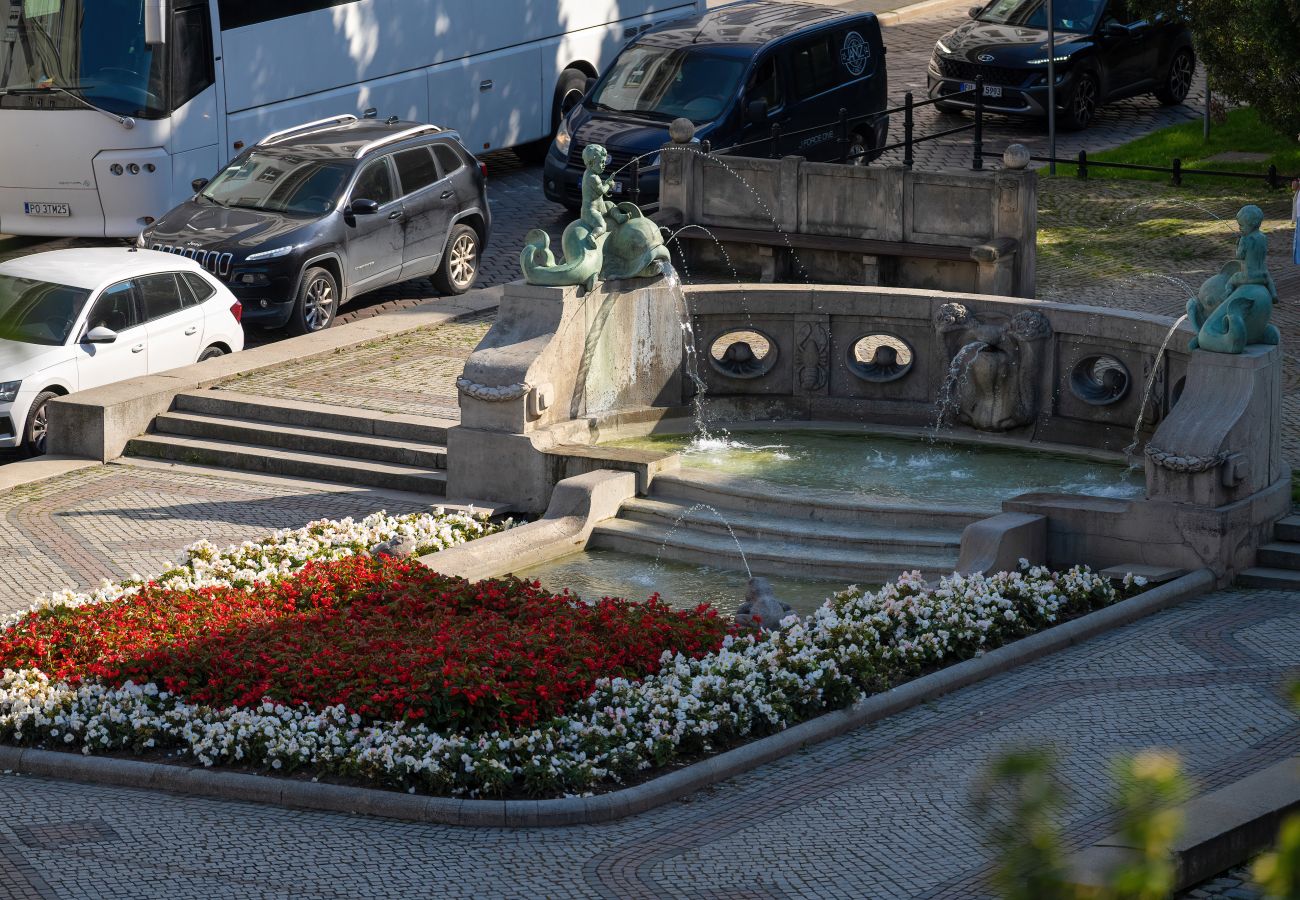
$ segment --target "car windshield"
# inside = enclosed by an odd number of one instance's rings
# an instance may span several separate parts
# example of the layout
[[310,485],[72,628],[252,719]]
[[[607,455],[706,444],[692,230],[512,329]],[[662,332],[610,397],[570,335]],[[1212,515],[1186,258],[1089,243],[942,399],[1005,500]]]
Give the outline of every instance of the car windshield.
[[[1043,29],[1047,28],[1046,0],[994,0],[976,17],[978,21],[994,24],[1002,24]],[[1064,32],[1091,33],[1097,22],[1104,0],[1054,0],[1053,9],[1055,30]]]
[[63,90],[114,114],[141,117],[159,117],[167,114],[165,48],[145,44],[144,0],[24,0],[9,4],[4,38],[0,45],[0,105],[8,107],[59,108],[84,108]]
[[39,345],[60,346],[66,343],[74,325],[90,295],[90,290],[32,279],[0,275],[0,338]]
[[587,101],[589,108],[641,114],[668,121],[684,116],[699,125],[716,119],[736,94],[746,67],[746,59],[725,55],[698,48],[673,49],[634,45],[623,51]]
[[201,196],[222,206],[265,210],[305,216],[317,216],[330,211],[338,200],[353,168],[352,162],[332,158],[324,159],[295,155],[290,152],[274,153],[255,150],[233,162],[202,190]]

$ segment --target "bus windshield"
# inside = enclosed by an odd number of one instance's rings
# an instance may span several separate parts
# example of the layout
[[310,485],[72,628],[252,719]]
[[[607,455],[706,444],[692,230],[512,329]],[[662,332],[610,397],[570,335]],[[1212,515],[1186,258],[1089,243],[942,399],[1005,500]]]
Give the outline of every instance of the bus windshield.
[[[164,48],[145,44],[144,0],[16,0],[10,5],[8,19],[0,49],[0,97],[49,92],[51,102],[34,106],[70,108],[80,106],[61,91],[67,91],[93,105],[118,115],[151,118],[166,115]],[[20,106],[24,103],[5,102],[4,107]]]
[[745,58],[719,54],[700,48],[669,49],[647,45],[634,45],[625,49],[587,102],[589,108],[648,115],[666,120],[684,117],[698,125],[714,120],[721,114],[738,91],[746,66]]
[[65,344],[78,317],[91,292],[85,289],[31,279],[0,275],[0,338],[27,343],[51,346],[61,346]]
[[228,165],[201,193],[202,197],[220,205],[281,212],[293,215],[320,215],[333,209],[354,166],[335,158],[317,159],[289,153],[271,153],[255,150]]

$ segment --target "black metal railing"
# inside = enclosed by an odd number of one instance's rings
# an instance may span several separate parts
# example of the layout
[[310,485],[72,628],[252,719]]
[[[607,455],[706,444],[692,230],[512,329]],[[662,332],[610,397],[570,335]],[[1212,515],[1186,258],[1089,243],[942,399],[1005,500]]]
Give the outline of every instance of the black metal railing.
[[[1089,158],[1086,150],[1080,150],[1076,157],[1059,157],[1032,155],[1028,158],[1032,161],[1076,166],[1076,177],[1087,180],[1091,169],[1106,168],[1170,174],[1173,186],[1181,186],[1185,176],[1200,176],[1263,181],[1270,189],[1277,190],[1299,179],[1300,175],[1281,175],[1275,165],[1270,165],[1264,173],[1184,168],[1181,158],[1172,158],[1170,166],[1158,166],[1141,164],[1097,161]],[[983,156],[1001,156],[1002,152],[983,150]]]

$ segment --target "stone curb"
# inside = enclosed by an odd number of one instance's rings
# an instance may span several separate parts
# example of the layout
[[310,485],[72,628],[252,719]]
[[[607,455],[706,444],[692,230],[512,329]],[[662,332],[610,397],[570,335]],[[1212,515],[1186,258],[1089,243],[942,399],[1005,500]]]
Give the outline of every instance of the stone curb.
[[894,26],[939,13],[948,8],[977,5],[967,0],[924,0],[894,10],[878,13],[877,18],[882,26]]
[[1057,651],[1193,598],[1213,586],[1215,577],[1207,570],[1198,570],[1131,599],[914,680],[845,710],[833,712],[632,787],[592,797],[513,801],[470,800],[397,793],[386,790],[297,781],[188,766],[163,764],[0,745],[0,770],[126,787],[162,790],[233,801],[253,801],[292,807],[441,824],[481,827],[548,827],[606,822],[645,811],[790,754]]

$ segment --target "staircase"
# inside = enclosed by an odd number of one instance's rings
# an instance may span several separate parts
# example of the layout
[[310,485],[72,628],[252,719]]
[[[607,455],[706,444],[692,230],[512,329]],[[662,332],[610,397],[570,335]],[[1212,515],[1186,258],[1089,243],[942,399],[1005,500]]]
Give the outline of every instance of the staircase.
[[1236,584],[1240,586],[1266,588],[1280,588],[1300,591],[1300,515],[1292,515],[1278,521],[1274,528],[1274,541],[1258,548],[1255,567],[1244,570],[1237,576]]
[[157,417],[148,433],[128,442],[126,456],[163,460],[440,496],[446,495],[446,434],[453,421],[408,415],[393,415],[327,405],[274,399],[218,390],[205,390],[177,394],[172,410]]
[[910,507],[873,501],[868,498],[810,498],[807,492],[791,491],[687,471],[655,477],[648,497],[626,501],[617,518],[596,527],[589,546],[653,556],[660,554],[678,561],[743,569],[738,543],[754,574],[802,575],[839,578],[862,583],[878,583],[894,579],[904,570],[919,569],[928,577],[950,574],[956,566],[963,527],[988,515],[987,511],[943,507]]

